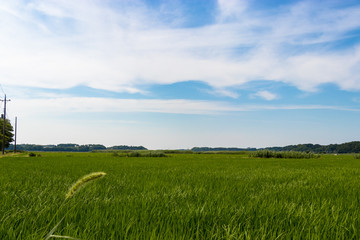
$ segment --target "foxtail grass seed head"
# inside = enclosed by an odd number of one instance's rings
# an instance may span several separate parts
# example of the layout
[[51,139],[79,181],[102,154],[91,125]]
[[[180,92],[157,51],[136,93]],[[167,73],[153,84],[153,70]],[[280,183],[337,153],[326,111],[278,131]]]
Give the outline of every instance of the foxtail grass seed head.
[[81,178],[75,183],[72,186],[67,193],[65,199],[71,198],[79,189],[87,183],[98,179],[106,175],[106,173],[104,172],[95,172],[84,176]]

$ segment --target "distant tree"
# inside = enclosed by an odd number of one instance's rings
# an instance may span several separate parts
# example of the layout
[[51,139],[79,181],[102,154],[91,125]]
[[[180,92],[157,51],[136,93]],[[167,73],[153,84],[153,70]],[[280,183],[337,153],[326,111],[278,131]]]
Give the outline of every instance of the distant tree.
[[[7,148],[11,145],[9,144],[14,141],[13,136],[14,138],[13,129],[13,128],[9,120],[7,119],[5,119],[5,148]],[[3,136],[3,132],[4,120],[2,117],[0,120],[0,145],[2,148]]]
[[118,146],[113,146],[106,149],[115,150],[146,150],[148,149],[142,146],[130,146],[124,145],[120,145]]

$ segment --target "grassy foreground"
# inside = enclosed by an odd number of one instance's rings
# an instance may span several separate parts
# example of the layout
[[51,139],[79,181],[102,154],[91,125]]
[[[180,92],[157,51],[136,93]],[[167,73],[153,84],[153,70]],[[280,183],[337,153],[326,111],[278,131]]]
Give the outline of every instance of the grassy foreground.
[[[129,157],[119,156],[109,153],[41,153],[42,157],[30,157],[23,155],[0,158],[0,239],[42,239],[65,216],[55,233],[60,235],[83,239],[360,239],[360,160],[350,155],[324,155],[316,159],[259,159],[250,158],[246,155],[226,154],[172,154],[168,157],[155,158],[147,157]],[[70,199],[66,205],[60,207],[70,186],[79,178],[89,173],[100,171],[108,173],[105,177],[83,188]]]

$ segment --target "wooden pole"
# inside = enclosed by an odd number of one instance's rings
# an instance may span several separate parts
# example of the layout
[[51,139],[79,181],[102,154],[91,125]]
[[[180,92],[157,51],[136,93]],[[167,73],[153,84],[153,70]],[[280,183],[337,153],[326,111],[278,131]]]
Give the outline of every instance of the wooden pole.
[[16,147],[17,133],[17,117],[15,117],[15,132],[14,147],[14,153],[16,153]]
[[2,153],[4,156],[5,150],[5,133],[6,117],[6,105],[7,101],[11,101],[9,100],[11,99],[7,100],[6,97],[6,93],[5,96],[4,100],[0,100],[4,102],[4,107],[3,122],[3,133],[2,148]]
[[6,95],[5,93],[4,104],[4,108],[3,123],[3,133],[2,148],[2,153],[4,156],[5,144],[5,129],[6,121],[5,123],[6,117]]

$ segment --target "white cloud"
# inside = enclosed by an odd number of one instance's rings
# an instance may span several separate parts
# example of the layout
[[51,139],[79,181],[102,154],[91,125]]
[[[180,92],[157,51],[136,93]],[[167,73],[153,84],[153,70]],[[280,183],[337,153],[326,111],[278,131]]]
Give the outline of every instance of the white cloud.
[[161,13],[156,13],[140,1],[121,3],[121,8],[115,8],[106,1],[45,1],[39,0],[27,1],[0,1],[0,21],[4,23],[0,28],[0,77],[3,85],[7,85],[54,88],[67,88],[79,85],[85,85],[95,88],[119,91],[138,92],[137,86],[143,84],[170,83],[189,80],[201,80],[221,90],[233,86],[260,79],[282,81],[307,91],[313,91],[319,84],[334,83],[345,89],[360,89],[359,67],[360,63],[360,43],[355,48],[329,52],[325,47],[312,48],[308,51],[301,50],[314,43],[321,44],[343,39],[347,32],[360,27],[360,6],[339,9],[320,6],[313,2],[302,2],[278,9],[275,15],[270,15],[266,12],[251,12],[251,2],[230,0],[218,0],[219,14],[217,23],[197,28],[173,28],[172,22],[168,23],[161,20]]
[[342,54],[327,54],[327,57],[313,54],[306,54],[299,56],[290,57],[284,66],[285,70],[283,75],[284,79],[289,79],[288,82],[295,85],[301,89],[310,91],[316,88],[318,85],[326,83],[333,83],[339,85],[342,89],[351,90],[360,90],[360,78],[358,74],[360,66],[360,44],[356,49],[352,49],[352,51],[345,52]]
[[218,0],[219,14],[218,19],[219,17],[219,21],[223,21],[236,19],[240,18],[242,14],[246,9],[248,4],[246,0]]
[[259,91],[253,95],[255,96],[253,97],[259,97],[268,101],[269,101],[273,100],[277,98],[277,95],[268,91],[264,90],[265,91]]

